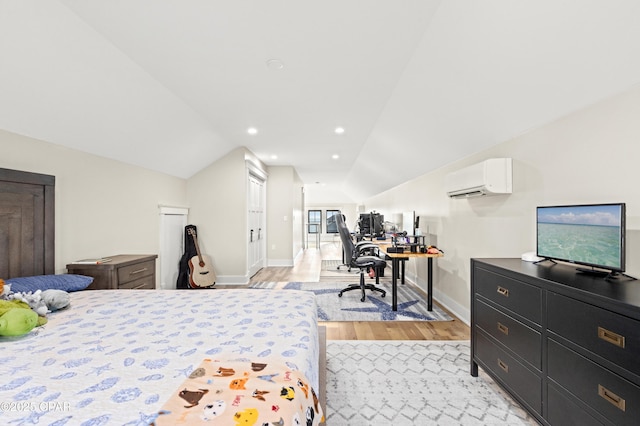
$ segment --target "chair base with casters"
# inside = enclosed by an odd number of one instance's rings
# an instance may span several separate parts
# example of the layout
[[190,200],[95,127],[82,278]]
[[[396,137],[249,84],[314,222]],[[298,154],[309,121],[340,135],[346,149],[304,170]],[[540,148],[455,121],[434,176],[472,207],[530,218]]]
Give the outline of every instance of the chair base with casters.
[[365,290],[377,291],[381,293],[381,297],[385,297],[386,293],[384,289],[377,287],[372,284],[366,284],[364,274],[365,276],[365,270],[361,268],[360,273],[360,284],[351,284],[346,288],[342,289],[338,294],[339,297],[342,297],[343,293],[350,291],[357,290],[361,290],[362,294],[360,301],[364,303],[366,296]]

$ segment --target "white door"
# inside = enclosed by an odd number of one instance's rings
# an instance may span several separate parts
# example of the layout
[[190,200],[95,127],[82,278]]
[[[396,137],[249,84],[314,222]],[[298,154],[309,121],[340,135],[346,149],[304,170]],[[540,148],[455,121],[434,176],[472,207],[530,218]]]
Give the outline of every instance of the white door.
[[159,289],[175,289],[179,270],[179,263],[184,251],[184,229],[187,224],[187,219],[188,209],[184,208],[176,208],[160,206],[160,249],[159,258],[160,278]]
[[265,181],[253,174],[249,174],[248,189],[248,227],[249,225],[248,236],[249,240],[248,245],[248,268],[249,276],[252,276],[256,273],[264,266],[265,258],[265,238],[266,234],[265,223]]

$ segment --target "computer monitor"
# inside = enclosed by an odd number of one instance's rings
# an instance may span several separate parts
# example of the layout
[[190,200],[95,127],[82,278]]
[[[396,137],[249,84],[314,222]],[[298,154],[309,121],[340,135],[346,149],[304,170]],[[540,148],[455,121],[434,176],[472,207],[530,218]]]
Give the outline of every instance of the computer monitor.
[[377,237],[380,237],[384,235],[384,216],[378,213],[361,213],[359,219],[358,223],[360,234],[365,235],[369,235]]

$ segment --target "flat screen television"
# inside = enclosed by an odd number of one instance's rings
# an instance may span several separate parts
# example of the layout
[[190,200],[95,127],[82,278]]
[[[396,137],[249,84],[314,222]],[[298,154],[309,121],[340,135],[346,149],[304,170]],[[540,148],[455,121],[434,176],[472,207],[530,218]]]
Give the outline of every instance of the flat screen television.
[[536,250],[537,256],[547,260],[558,260],[586,266],[591,268],[577,268],[581,272],[614,275],[625,271],[625,224],[626,212],[624,202],[623,203],[605,204],[550,206],[537,207],[536,219],[537,227],[537,237]]

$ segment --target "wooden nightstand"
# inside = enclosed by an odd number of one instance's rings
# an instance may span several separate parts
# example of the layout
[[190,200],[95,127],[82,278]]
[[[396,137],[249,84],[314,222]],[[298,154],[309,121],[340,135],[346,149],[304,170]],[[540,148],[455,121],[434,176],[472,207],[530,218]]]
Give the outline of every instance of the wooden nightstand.
[[155,289],[156,283],[156,271],[155,260],[158,255],[115,255],[106,257],[112,260],[102,264],[67,264],[67,273],[83,275],[94,277],[94,282],[86,289]]

